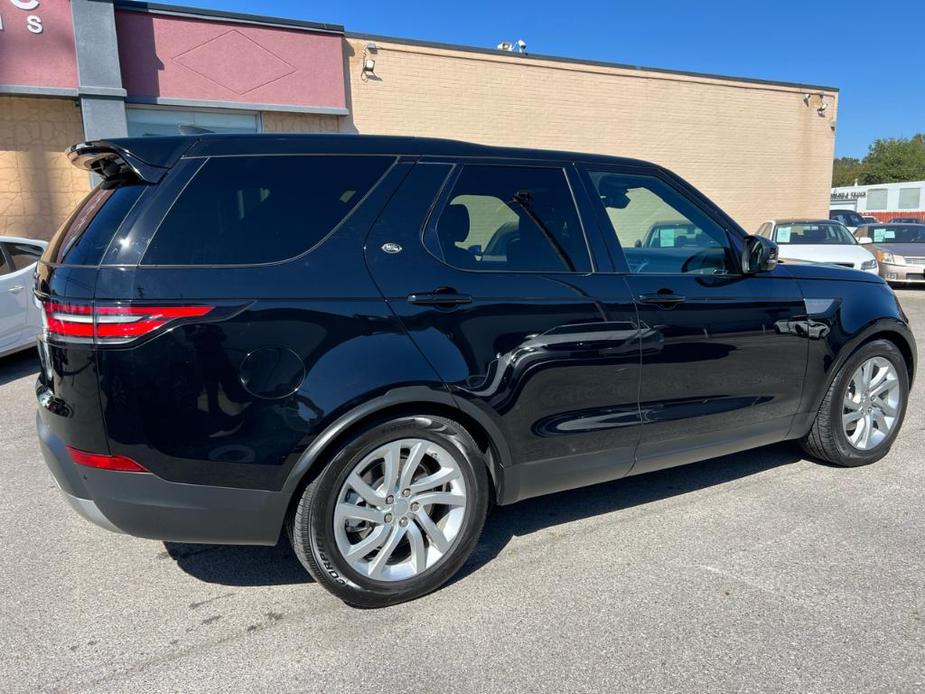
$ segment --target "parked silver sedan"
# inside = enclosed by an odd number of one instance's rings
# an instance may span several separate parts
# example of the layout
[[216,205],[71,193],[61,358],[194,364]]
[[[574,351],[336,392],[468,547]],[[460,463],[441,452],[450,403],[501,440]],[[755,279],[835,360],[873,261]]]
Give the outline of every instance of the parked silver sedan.
[[33,275],[37,261],[44,251],[47,244],[43,241],[18,237],[0,236],[0,357],[35,345],[35,339],[41,329],[41,317],[32,295]]
[[879,263],[880,276],[890,283],[925,283],[925,224],[896,224],[889,223],[862,225],[855,233],[859,243],[872,244],[867,247],[873,252]]

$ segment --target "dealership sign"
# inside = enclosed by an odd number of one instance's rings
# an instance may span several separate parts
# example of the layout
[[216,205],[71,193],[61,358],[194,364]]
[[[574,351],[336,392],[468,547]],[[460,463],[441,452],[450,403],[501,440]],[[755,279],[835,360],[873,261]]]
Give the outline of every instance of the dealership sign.
[[38,89],[73,89],[77,87],[77,76],[74,33],[71,3],[64,0],[0,0],[0,83],[7,93],[14,93],[17,86],[29,87],[24,93],[34,93]]
[[[41,34],[44,29],[42,18],[39,14],[29,14],[24,17],[25,26],[28,31],[33,34]],[[34,12],[38,10],[40,4],[40,0],[8,0],[14,7],[27,12]],[[0,13],[0,30],[4,30],[4,15]]]
[[841,201],[856,200],[862,198],[866,198],[866,191],[833,192],[831,194],[831,201]]

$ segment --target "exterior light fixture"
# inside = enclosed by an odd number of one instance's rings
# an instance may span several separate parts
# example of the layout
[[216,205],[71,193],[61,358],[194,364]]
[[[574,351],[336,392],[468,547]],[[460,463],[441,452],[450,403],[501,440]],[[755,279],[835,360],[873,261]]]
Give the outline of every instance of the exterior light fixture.
[[368,42],[365,47],[363,53],[361,77],[367,80],[370,76],[375,77],[375,71],[376,61],[374,57],[378,50],[377,45],[373,42]]
[[817,109],[817,112],[820,117],[824,117],[827,109],[827,105],[824,99],[824,94],[821,93],[818,95],[820,104]]

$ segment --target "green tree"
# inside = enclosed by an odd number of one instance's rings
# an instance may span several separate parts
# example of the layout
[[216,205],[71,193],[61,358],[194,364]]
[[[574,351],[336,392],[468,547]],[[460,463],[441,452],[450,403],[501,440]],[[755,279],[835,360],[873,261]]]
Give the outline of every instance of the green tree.
[[863,184],[873,184],[908,181],[925,180],[925,135],[918,134],[911,138],[891,138],[874,140],[863,162],[859,180]]
[[862,173],[862,164],[859,159],[850,157],[835,158],[833,166],[832,187],[854,185],[856,180],[859,181]]

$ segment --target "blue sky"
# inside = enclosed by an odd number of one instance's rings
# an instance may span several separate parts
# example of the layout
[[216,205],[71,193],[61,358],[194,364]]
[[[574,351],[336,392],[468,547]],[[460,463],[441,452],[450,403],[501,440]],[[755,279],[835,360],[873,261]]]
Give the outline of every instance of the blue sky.
[[525,39],[531,52],[657,67],[835,86],[841,90],[836,143],[837,156],[864,156],[871,141],[879,137],[908,137],[925,128],[925,0],[870,2],[807,0],[711,0],[670,2],[663,0],[560,2],[550,0],[439,2],[392,2],[372,0],[301,2],[297,0],[172,0],[178,4],[343,24],[350,31],[488,47],[505,40]]

